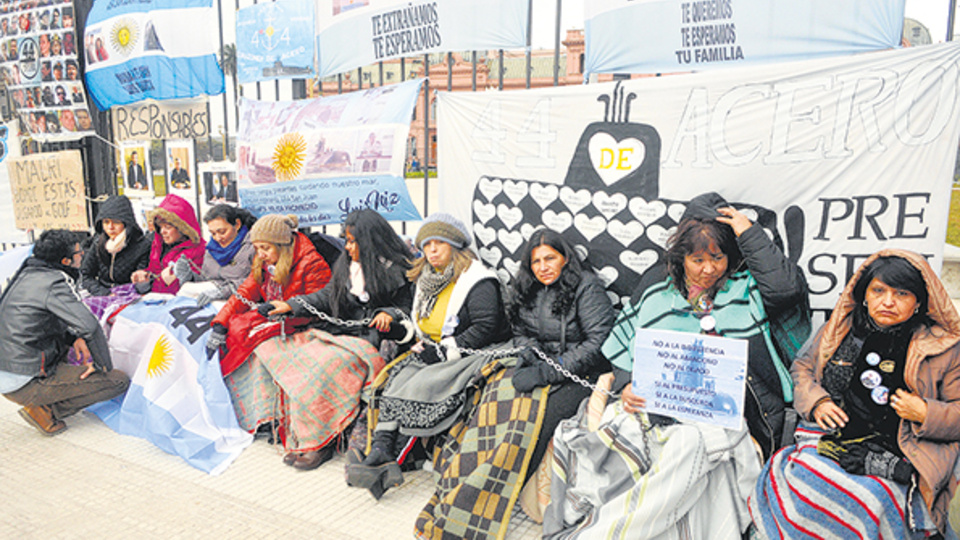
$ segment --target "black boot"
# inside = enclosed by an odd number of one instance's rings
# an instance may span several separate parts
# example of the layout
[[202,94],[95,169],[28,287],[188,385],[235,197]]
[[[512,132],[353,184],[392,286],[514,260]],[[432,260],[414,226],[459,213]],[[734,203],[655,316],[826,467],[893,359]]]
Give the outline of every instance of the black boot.
[[397,437],[397,431],[377,431],[372,442],[371,452],[360,463],[348,464],[346,473],[348,486],[367,488],[378,501],[389,488],[401,485],[403,481],[403,476],[399,466],[396,461],[396,452],[394,448]]

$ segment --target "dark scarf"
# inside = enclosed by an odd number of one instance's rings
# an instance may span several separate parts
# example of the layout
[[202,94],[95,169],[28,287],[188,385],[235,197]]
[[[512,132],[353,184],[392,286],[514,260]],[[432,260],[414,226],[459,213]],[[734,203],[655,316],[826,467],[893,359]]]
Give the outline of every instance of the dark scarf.
[[454,274],[454,265],[452,261],[442,272],[437,272],[433,267],[428,264],[420,274],[417,281],[417,288],[419,293],[417,303],[414,307],[415,312],[421,320],[429,317],[435,306],[439,293],[445,289],[453,280]]
[[206,247],[207,251],[220,266],[226,266],[231,263],[236,255],[243,246],[243,242],[248,232],[246,225],[243,225],[239,230],[236,237],[231,243],[224,247],[211,238]]

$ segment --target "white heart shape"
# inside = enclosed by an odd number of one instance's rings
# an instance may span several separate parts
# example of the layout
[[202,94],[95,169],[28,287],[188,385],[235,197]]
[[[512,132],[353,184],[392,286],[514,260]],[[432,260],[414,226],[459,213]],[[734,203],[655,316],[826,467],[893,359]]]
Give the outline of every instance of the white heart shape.
[[512,278],[511,274],[504,268],[499,268],[496,272],[499,279],[502,283],[506,284],[510,282]]
[[658,261],[659,257],[658,253],[650,248],[639,253],[628,250],[621,252],[619,258],[620,262],[629,269],[641,275]]
[[644,231],[644,226],[637,221],[630,221],[624,224],[618,220],[611,220],[607,226],[607,232],[615,239],[626,247],[628,247],[634,241],[642,236]]
[[678,203],[673,203],[669,208],[667,212],[668,215],[674,222],[679,223],[686,209],[686,205]]
[[596,272],[601,281],[604,285],[604,287],[608,287],[616,281],[619,276],[619,272],[616,267],[608,266],[601,269]]
[[520,209],[515,207],[513,208],[509,207],[504,204],[497,205],[497,215],[508,229],[512,229],[523,219],[523,215]]
[[561,233],[571,226],[573,222],[573,218],[571,214],[566,212],[557,213],[550,210],[545,210],[542,215],[542,219],[545,226],[557,232]]
[[488,202],[492,202],[495,196],[501,192],[503,188],[503,184],[501,180],[497,179],[491,179],[487,177],[481,177],[478,186],[479,190],[486,198]]
[[521,233],[517,231],[509,231],[502,229],[497,232],[497,237],[504,246],[512,253],[516,252],[524,242],[524,239]]
[[519,270],[521,262],[515,261],[509,258],[505,258],[503,261],[504,267],[512,276],[516,276]]
[[627,197],[621,193],[617,193],[610,195],[603,192],[594,192],[592,199],[595,208],[608,219],[612,218],[621,212],[628,205]]
[[524,240],[528,240],[536,230],[538,228],[528,223],[523,223],[520,228],[520,232],[524,239]]
[[592,198],[590,192],[584,188],[575,192],[572,188],[566,187],[560,188],[560,199],[572,213],[576,214],[590,203]]
[[629,201],[629,208],[631,213],[642,223],[646,226],[648,226],[655,221],[664,215],[666,211],[666,206],[664,202],[657,200],[647,203],[643,198],[634,198]]
[[516,182],[508,180],[503,183],[503,191],[514,203],[516,205],[527,196],[529,188],[528,184],[526,182],[518,181]]
[[578,254],[581,260],[581,261],[586,260],[589,254],[589,249],[585,246],[581,245],[577,244],[579,245],[575,245],[575,250]]
[[758,214],[755,209],[749,208],[737,209],[752,222],[757,222],[758,218]]
[[473,209],[476,216],[479,219],[481,223],[485,223],[491,219],[496,215],[496,207],[492,204],[484,204],[478,200],[474,200],[473,205]]
[[645,157],[645,145],[639,140],[635,138],[627,138],[618,142],[610,134],[603,132],[598,132],[591,137],[587,147],[594,169],[607,186],[613,184],[640,167]]
[[603,232],[606,228],[606,222],[603,217],[597,216],[590,218],[583,214],[577,214],[574,218],[574,225],[579,232],[589,241],[591,240]]
[[648,227],[646,233],[650,241],[664,249],[667,249],[667,242],[676,230],[676,226],[665,229],[658,225],[653,225]]
[[529,189],[530,195],[539,206],[544,209],[558,198],[559,188],[555,185],[548,185],[532,184]]
[[499,248],[495,247],[487,248],[483,247],[478,250],[481,258],[485,261],[491,266],[496,266],[502,257],[502,252]]
[[497,230],[491,227],[486,227],[478,223],[474,225],[474,233],[482,245],[488,245],[497,240]]

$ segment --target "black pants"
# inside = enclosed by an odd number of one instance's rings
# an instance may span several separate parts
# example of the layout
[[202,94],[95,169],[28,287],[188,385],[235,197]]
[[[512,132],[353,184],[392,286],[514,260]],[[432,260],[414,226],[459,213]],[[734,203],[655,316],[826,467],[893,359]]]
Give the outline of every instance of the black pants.
[[543,420],[541,426],[541,431],[527,468],[524,484],[528,481],[538,468],[543,458],[547,447],[557,427],[561,421],[575,415],[582,400],[591,396],[592,390],[572,381],[568,381],[561,384],[552,386],[548,396]]

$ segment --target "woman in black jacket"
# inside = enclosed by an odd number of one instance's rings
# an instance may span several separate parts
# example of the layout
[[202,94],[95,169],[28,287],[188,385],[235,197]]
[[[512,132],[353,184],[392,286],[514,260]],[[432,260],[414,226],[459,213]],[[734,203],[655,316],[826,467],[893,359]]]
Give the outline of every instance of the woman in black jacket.
[[110,197],[101,205],[95,223],[96,234],[91,245],[84,258],[81,267],[82,287],[95,296],[105,296],[110,294],[113,287],[120,285],[131,283],[131,274],[148,266],[152,237],[143,233],[136,221],[130,200],[125,196],[119,195]]
[[525,347],[513,376],[514,387],[520,392],[529,392],[538,387],[550,385],[541,431],[527,470],[527,479],[535,472],[556,427],[560,421],[573,416],[582,400],[590,395],[590,389],[570,379],[538,356],[532,348],[537,348],[571,373],[593,383],[599,375],[612,369],[600,350],[616,319],[613,307],[599,280],[592,271],[584,267],[572,245],[558,233],[549,229],[539,229],[533,233],[522,251],[523,258],[513,285],[513,299],[510,310],[515,346]]

